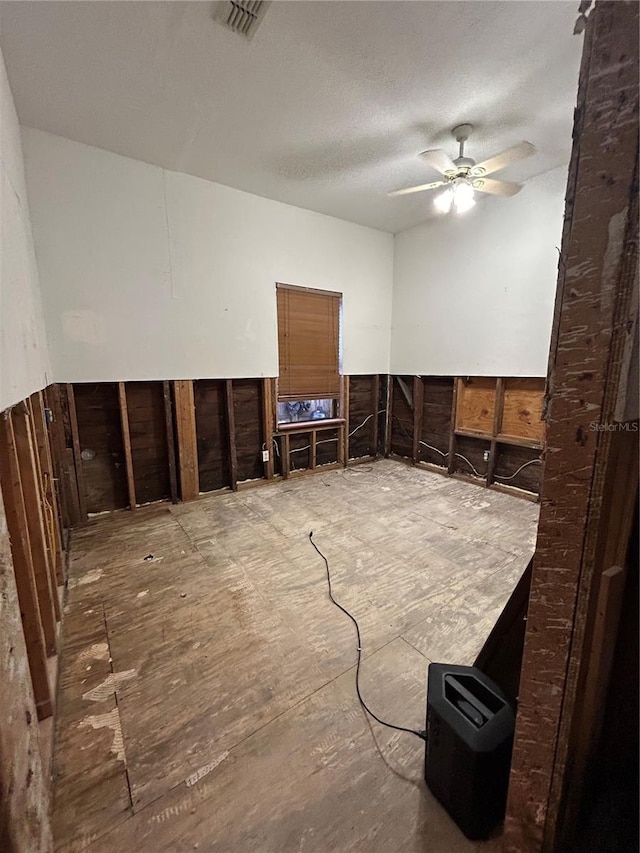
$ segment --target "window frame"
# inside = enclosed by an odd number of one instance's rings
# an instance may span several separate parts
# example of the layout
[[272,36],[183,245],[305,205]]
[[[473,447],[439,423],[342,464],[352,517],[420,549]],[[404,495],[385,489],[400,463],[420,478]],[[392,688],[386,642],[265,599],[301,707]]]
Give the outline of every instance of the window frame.
[[[342,292],[291,284],[276,281],[276,335],[278,347],[278,374],[275,379],[275,389],[274,414],[276,431],[291,431],[297,428],[303,431],[319,424],[340,424],[345,423],[343,356],[343,320],[344,296]],[[292,422],[278,421],[278,403],[286,402],[280,399],[280,351],[278,300],[278,289],[311,293],[315,295],[323,295],[338,299],[338,362],[339,388],[337,397],[319,397],[315,399],[329,399],[335,401],[335,417],[324,419]]]

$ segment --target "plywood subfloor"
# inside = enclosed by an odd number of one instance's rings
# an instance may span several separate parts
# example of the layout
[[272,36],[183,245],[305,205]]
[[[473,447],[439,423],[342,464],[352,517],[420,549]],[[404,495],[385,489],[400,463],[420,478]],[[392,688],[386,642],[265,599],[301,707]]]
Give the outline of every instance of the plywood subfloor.
[[102,853],[205,851],[209,853],[327,853],[335,851],[462,853],[497,848],[496,840],[480,845],[467,842],[422,782],[423,745],[418,739],[368,722],[354,694],[355,639],[352,624],[328,602],[323,564],[308,542],[309,529],[330,560],[335,594],[361,621],[364,656],[361,687],[377,714],[409,727],[423,727],[428,661],[471,663],[533,552],[537,505],[388,460],[235,493],[222,493],[187,504],[155,506],[96,519],[73,533],[68,598],[65,609],[54,766],[54,827],[57,850]]

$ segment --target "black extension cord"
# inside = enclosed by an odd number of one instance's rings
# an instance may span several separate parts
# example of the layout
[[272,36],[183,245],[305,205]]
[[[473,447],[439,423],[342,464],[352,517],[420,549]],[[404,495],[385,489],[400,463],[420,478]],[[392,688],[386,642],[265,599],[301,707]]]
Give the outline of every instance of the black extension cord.
[[366,713],[383,726],[399,731],[412,734],[424,741],[428,738],[426,730],[416,730],[392,724],[381,719],[367,706],[361,694],[359,680],[362,650],[361,636],[358,622],[352,614],[335,599],[333,595],[329,565],[327,558],[317,546],[313,539],[313,531],[309,532],[309,540],[313,547],[325,563],[329,597],[332,603],[344,613],[353,623],[355,627],[357,636],[357,660],[355,680],[356,691],[359,702]]

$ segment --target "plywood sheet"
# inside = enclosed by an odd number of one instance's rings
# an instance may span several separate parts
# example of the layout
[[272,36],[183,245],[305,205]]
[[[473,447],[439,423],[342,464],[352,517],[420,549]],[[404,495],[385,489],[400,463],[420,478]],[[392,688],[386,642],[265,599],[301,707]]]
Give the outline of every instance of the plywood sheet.
[[501,422],[500,434],[508,437],[529,439],[542,443],[544,424],[542,420],[542,411],[545,379],[528,378],[522,379],[511,378],[504,380],[504,404]]
[[457,402],[456,422],[455,426],[457,430],[473,431],[490,436],[493,434],[496,392],[496,378],[471,377],[459,380]]

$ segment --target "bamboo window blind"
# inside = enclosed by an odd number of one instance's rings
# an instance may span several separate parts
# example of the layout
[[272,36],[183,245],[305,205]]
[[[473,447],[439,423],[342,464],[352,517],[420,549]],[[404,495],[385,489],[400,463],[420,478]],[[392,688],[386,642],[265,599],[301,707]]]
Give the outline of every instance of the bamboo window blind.
[[342,294],[277,284],[277,297],[279,360],[278,401],[316,399],[337,399],[340,395],[340,367],[339,363],[340,313]]

